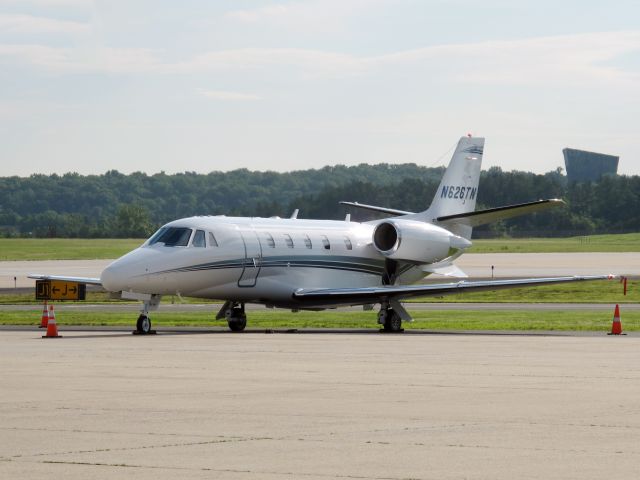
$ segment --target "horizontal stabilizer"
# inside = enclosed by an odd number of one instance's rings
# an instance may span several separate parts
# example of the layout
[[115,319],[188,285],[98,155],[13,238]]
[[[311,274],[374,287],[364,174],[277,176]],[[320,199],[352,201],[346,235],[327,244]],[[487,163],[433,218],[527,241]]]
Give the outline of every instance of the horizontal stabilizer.
[[548,209],[565,205],[565,201],[558,199],[539,200],[539,201],[515,205],[494,208],[490,209],[452,215],[442,216],[435,219],[439,224],[451,225],[452,224],[465,225],[473,227],[506,219],[526,214],[543,211]]
[[70,282],[74,282],[83,284],[96,285],[102,285],[100,278],[79,277],[65,276],[52,275],[34,274],[29,274],[28,278],[39,280],[49,280]]
[[355,202],[339,201],[340,204],[362,209],[365,210],[374,211],[387,214],[399,216],[412,214],[413,212],[399,210],[383,207],[368,205]]

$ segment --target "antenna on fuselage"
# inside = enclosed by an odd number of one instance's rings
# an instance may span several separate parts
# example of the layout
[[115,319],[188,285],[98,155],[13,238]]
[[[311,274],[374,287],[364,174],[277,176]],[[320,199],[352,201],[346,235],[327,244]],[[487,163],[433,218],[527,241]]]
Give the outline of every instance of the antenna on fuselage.
[[298,213],[299,213],[299,209],[295,209],[292,214],[291,213],[290,219],[297,219]]
[[345,222],[350,222],[351,220],[351,214],[349,213],[347,213],[345,217]]

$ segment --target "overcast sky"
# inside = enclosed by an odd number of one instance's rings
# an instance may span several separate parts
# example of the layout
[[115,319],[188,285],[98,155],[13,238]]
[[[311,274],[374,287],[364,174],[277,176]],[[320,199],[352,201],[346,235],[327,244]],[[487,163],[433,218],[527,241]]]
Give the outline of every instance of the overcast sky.
[[640,1],[394,0],[231,0],[227,1],[165,0],[0,0],[0,176],[59,172],[102,173],[108,170],[158,172],[230,170],[236,168],[285,171],[337,164],[413,162],[430,166],[445,164],[457,139],[468,132],[487,137],[484,166],[545,172],[564,165],[561,150],[565,146],[621,155],[620,173],[640,174]]

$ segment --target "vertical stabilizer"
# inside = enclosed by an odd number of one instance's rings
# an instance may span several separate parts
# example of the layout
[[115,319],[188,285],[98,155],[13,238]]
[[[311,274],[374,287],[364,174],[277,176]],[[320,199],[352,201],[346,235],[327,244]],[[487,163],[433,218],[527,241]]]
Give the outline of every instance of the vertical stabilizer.
[[[426,211],[410,216],[414,219],[433,223],[436,218],[443,216],[471,212],[475,210],[484,146],[484,138],[476,137],[462,137],[459,141],[448,167],[437,190],[431,205]],[[465,238],[471,238],[471,227],[463,225],[456,225],[454,233]]]

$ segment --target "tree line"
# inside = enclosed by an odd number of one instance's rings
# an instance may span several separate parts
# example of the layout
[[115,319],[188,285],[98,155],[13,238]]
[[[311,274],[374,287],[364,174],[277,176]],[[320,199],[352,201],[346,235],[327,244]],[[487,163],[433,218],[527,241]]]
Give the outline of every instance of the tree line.
[[[286,173],[249,171],[245,169],[205,174],[190,172],[168,175],[163,172],[152,175],[138,172],[128,175],[113,170],[101,175],[80,175],[76,173],[45,175],[37,174],[26,177],[0,177],[0,235],[30,237],[146,237],[160,225],[177,218],[196,215],[261,216],[289,216],[294,209],[300,209],[300,218],[341,219],[350,208],[337,205],[340,200],[354,201],[411,211],[425,210],[433,197],[445,168],[425,168],[413,164],[342,165]],[[548,236],[640,231],[640,176],[605,176],[599,182],[570,184],[560,169],[544,174],[516,171],[504,171],[496,166],[481,174],[477,208],[487,208],[547,198],[563,198],[567,203],[567,207],[476,228],[476,236]],[[352,218],[357,221],[378,218],[374,213],[352,210]]]

